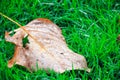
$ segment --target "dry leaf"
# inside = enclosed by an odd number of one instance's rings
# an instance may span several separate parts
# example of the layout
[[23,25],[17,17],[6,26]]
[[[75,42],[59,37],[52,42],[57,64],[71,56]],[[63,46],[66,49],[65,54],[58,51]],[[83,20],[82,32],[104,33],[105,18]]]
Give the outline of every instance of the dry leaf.
[[[8,61],[8,67],[12,67],[14,64],[18,64],[19,65],[24,66],[30,70],[37,70],[37,67],[41,69],[46,69],[44,70],[50,69],[54,70],[54,71],[62,73],[67,70],[78,69],[84,69],[89,72],[90,70],[88,69],[86,61],[84,57],[83,56],[76,53],[75,53],[68,48],[64,38],[61,33],[61,31],[59,27],[49,20],[47,19],[39,18],[32,21],[26,25],[24,26],[26,27],[19,28],[13,31],[17,32],[11,37],[10,34],[13,32],[7,32],[5,33],[5,37],[6,41],[8,41],[13,43],[16,45],[14,55],[12,59]],[[26,43],[25,47],[23,47],[22,39],[28,36],[29,43]]]

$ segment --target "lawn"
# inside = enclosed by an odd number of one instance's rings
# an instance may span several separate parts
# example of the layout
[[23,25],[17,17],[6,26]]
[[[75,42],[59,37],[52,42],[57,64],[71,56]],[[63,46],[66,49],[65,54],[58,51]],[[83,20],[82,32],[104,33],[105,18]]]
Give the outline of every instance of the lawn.
[[10,43],[5,41],[4,36],[5,31],[10,31],[18,28],[18,26],[5,18],[1,16],[0,17],[0,80],[120,80],[120,41],[116,42],[117,38],[117,37],[120,33],[120,0],[0,0],[0,12],[1,12],[18,22],[22,25],[25,25],[32,20],[38,18],[47,18],[49,19],[59,26],[62,30],[62,34],[63,34],[65,38],[69,48],[73,50],[75,52],[84,56],[85,56],[89,69],[90,67],[92,72],[88,73],[85,71],[75,70],[77,71],[68,71],[61,74],[50,71],[48,73],[43,70],[39,70],[36,72],[31,73],[23,67],[16,65],[13,67],[9,69],[7,66],[7,61],[12,58],[14,51],[14,45]]

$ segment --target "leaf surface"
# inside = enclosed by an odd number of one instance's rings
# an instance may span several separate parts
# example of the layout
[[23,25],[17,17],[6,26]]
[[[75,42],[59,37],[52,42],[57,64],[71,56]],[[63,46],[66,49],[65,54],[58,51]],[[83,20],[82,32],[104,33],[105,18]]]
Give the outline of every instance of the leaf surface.
[[[85,69],[89,72],[90,70],[88,69],[86,60],[83,56],[78,54],[74,52],[68,48],[64,38],[61,32],[61,29],[55,24],[49,20],[47,19],[41,18],[39,18],[32,21],[23,27],[19,28],[13,31],[17,32],[12,36],[9,35],[13,32],[7,32],[5,33],[5,37],[6,41],[14,43],[16,45],[15,47],[15,51],[12,59],[8,61],[8,67],[12,67],[14,64],[18,64],[19,65],[24,66],[30,70],[32,71],[34,70],[36,71],[38,66],[38,68],[47,70],[50,69],[55,71],[58,72],[62,73],[67,70],[78,69]],[[25,46],[23,46],[22,40],[27,36],[28,36],[28,43],[25,44]],[[36,65],[37,63],[37,66]]]

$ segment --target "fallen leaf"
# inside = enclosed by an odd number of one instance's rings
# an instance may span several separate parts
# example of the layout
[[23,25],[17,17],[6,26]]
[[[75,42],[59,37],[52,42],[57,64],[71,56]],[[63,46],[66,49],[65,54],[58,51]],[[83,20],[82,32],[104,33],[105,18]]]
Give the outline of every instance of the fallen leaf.
[[[12,36],[9,35],[14,31],[8,32],[5,33],[5,37],[6,41],[11,42],[15,44],[15,50],[14,55],[12,59],[8,61],[8,67],[12,67],[14,64],[18,64],[19,65],[24,66],[30,70],[32,71],[34,70],[36,71],[39,67],[39,69],[43,69],[47,70],[50,69],[55,71],[58,72],[62,73],[67,70],[78,69],[85,70],[89,72],[91,70],[87,67],[87,63],[85,58],[81,55],[74,52],[68,48],[64,38],[62,35],[60,28],[52,22],[50,20],[42,18],[39,18],[32,21],[23,27],[19,28],[15,30],[14,29],[15,34]],[[27,35],[28,41],[29,42],[24,45],[26,46],[23,46],[23,40]]]

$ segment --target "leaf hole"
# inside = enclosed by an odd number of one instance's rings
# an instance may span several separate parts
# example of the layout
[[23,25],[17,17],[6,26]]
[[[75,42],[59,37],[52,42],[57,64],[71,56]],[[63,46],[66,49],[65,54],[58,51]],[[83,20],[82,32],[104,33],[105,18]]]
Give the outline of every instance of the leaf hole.
[[26,47],[26,44],[29,43],[28,37],[27,35],[24,39],[23,37],[22,44],[23,42],[23,47]]
[[15,31],[11,31],[9,35],[12,36],[16,33]]

